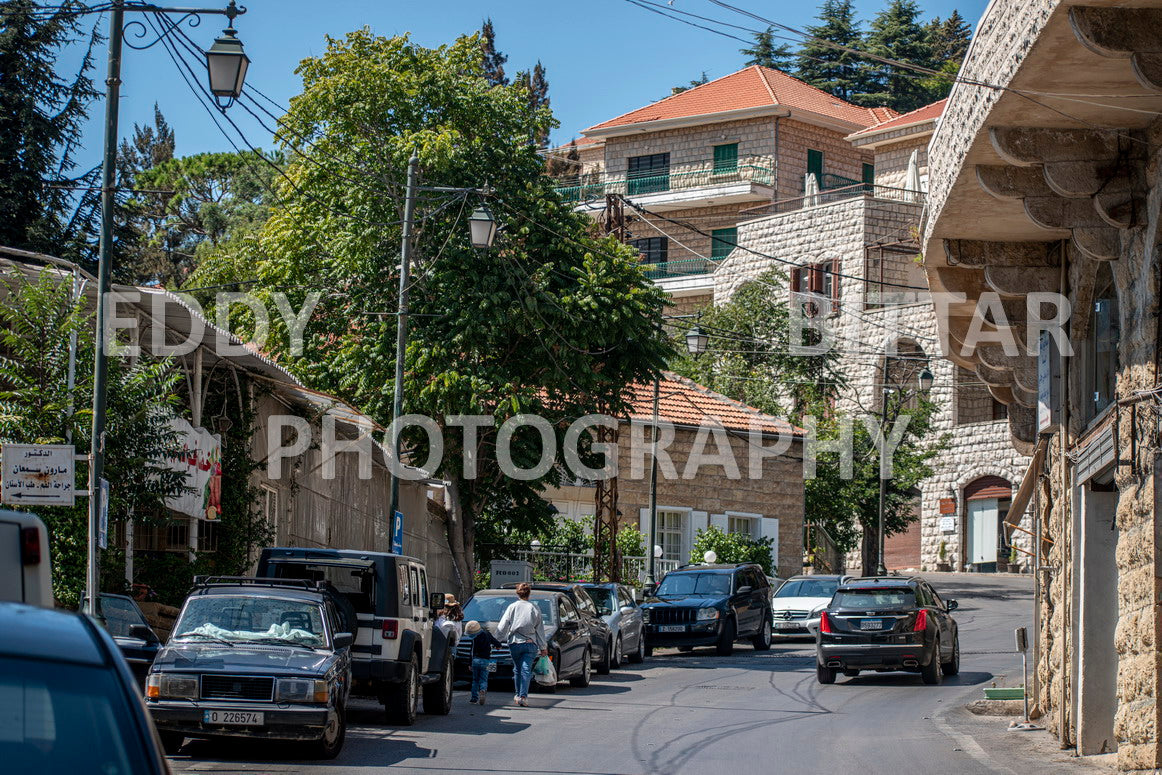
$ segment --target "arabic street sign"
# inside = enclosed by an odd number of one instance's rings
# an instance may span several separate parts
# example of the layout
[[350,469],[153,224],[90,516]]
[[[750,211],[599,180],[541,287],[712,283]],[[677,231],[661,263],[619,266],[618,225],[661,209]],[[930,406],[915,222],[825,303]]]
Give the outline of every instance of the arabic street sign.
[[15,505],[45,505],[74,506],[76,496],[74,467],[75,449],[72,445],[46,445],[4,444],[0,447],[0,482],[3,503]]

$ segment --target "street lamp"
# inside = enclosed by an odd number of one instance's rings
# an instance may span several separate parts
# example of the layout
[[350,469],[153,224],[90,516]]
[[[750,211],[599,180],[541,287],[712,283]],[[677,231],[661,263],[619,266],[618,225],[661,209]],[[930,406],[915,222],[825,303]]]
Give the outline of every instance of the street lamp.
[[685,336],[687,349],[690,354],[695,356],[704,353],[708,346],[709,336],[703,332],[696,324]]
[[241,41],[237,38],[233,23],[234,16],[239,12],[232,1],[227,10],[229,25],[206,53],[207,66],[210,90],[218,100],[220,107],[227,107],[241,95],[250,59],[245,54]]
[[[881,469],[879,477],[879,497],[877,527],[877,559],[876,576],[882,576],[887,575],[885,555],[884,515],[885,509],[886,483],[882,469],[886,443],[881,443],[880,457]],[[889,394],[894,391],[887,383],[887,365],[885,360],[882,371],[881,430],[881,438],[886,439],[887,431],[887,407]],[[927,393],[931,388],[934,382],[934,376],[926,365],[916,379],[920,393]]]
[[[99,567],[98,527],[104,499],[102,487],[104,470],[107,385],[106,297],[110,285],[115,207],[118,131],[122,56],[125,29],[124,14],[127,9],[158,14],[169,13],[183,14],[177,25],[187,18],[198,19],[200,14],[226,15],[230,26],[207,54],[207,66],[210,72],[211,87],[222,87],[222,96],[236,97],[241,91],[248,62],[240,43],[234,35],[233,19],[246,12],[232,0],[226,8],[202,9],[178,9],[113,0],[108,7],[93,12],[109,11],[109,37],[101,182],[101,211],[96,293],[97,297],[90,460],[89,471],[89,513],[86,585],[87,613],[98,617]],[[130,44],[133,48],[144,49],[156,44],[176,28],[175,24],[156,39],[142,46]],[[221,79],[229,75],[229,91]]]
[[[392,420],[392,452],[396,467],[401,465],[401,448],[399,430],[394,423],[403,413],[403,381],[408,329],[408,293],[410,286],[410,270],[416,195],[418,191],[452,194],[460,196],[476,195],[487,196],[493,192],[487,186],[483,189],[419,185],[419,156],[413,152],[408,164],[401,244],[400,278],[397,319],[397,333]],[[471,244],[477,248],[489,248],[493,246],[498,226],[488,208],[482,203],[469,218]],[[399,478],[397,469],[392,471],[389,507],[391,526],[394,532],[399,506]]]

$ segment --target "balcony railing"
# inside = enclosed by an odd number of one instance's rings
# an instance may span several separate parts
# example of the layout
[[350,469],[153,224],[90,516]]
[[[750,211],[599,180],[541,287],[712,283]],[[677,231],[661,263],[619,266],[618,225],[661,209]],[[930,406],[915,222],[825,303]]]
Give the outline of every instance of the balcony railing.
[[[808,207],[845,201],[861,197],[867,197],[919,204],[923,204],[926,196],[925,192],[868,183],[853,182],[848,184],[829,188],[825,186],[816,194],[800,196],[773,202],[741,210],[739,218],[746,219],[794,211]],[[823,176],[834,178],[839,176]]]
[[666,171],[654,171],[648,174],[632,174],[615,176],[604,173],[595,173],[563,180],[555,189],[565,201],[586,201],[599,199],[607,194],[616,193],[630,196],[713,187],[742,182],[750,182],[768,186],[773,185],[773,160],[769,157],[743,157],[733,164],[718,164],[710,163],[673,167]]
[[643,263],[642,268],[647,278],[653,280],[662,280],[674,277],[711,274],[723,259],[694,258],[654,263]]

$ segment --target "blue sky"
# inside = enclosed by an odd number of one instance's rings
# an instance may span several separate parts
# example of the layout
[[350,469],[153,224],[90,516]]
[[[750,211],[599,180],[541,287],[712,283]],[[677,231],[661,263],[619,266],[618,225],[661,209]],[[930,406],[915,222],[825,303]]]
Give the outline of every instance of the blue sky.
[[[283,104],[298,91],[299,81],[293,70],[301,59],[322,52],[325,35],[339,36],[365,24],[382,36],[410,32],[420,44],[435,46],[477,29],[485,15],[493,18],[499,48],[510,57],[505,69],[510,75],[541,60],[547,69],[552,107],[561,127],[553,133],[553,142],[566,142],[581,129],[668,95],[672,85],[689,82],[705,71],[710,78],[721,77],[742,67],[741,43],[667,19],[622,0],[590,0],[578,3],[538,0],[429,0],[425,2],[389,0],[247,0],[248,13],[237,20],[237,28],[252,62],[247,81]],[[121,135],[128,135],[134,123],[150,122],[155,100],[175,130],[179,155],[231,147],[190,92],[160,45],[144,51],[126,50],[123,71]],[[812,22],[817,9],[813,2],[734,0],[736,5],[797,28]],[[920,0],[925,16],[947,16],[955,7],[974,27],[987,0]],[[672,7],[758,29],[759,23],[714,6],[709,0],[671,0]],[[254,144],[270,148],[270,135],[237,106],[230,114]],[[101,108],[96,105],[85,136],[86,162],[99,159]],[[207,48],[223,25],[224,17],[205,16],[200,27],[187,30],[191,38]],[[866,21],[883,5],[883,0],[856,0],[858,12]],[[94,80],[103,84],[105,56],[101,51]]]

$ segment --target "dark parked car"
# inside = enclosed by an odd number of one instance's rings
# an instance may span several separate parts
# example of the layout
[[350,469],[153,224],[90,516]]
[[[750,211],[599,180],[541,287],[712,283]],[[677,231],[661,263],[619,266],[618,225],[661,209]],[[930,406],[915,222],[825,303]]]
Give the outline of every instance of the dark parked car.
[[957,624],[949,613],[957,608],[956,600],[943,600],[927,582],[918,577],[856,578],[840,586],[828,608],[821,614],[817,644],[817,674],[820,683],[833,684],[838,672],[850,677],[857,676],[861,670],[919,672],[926,684],[939,684],[942,675],[955,675],[959,672],[960,650]]
[[614,637],[612,668],[620,667],[623,659],[636,663],[643,661],[646,647],[645,631],[640,605],[636,602],[630,589],[621,584],[611,583],[587,584],[583,586],[596,606],[598,613],[610,628]]
[[344,745],[346,725],[346,704],[351,685],[351,633],[338,630],[342,617],[324,582],[284,579],[223,577],[197,579],[177,621],[172,636],[155,661],[146,684],[147,704],[168,752],[177,751],[186,737],[245,737],[307,742],[319,758],[334,758]]
[[98,597],[101,618],[106,628],[129,665],[141,689],[144,690],[146,677],[162,645],[160,640],[149,625],[142,611],[131,597],[107,593],[101,593]]
[[0,717],[0,770],[12,773],[169,773],[160,742],[129,669],[111,637],[93,621],[81,615],[36,606],[0,602]]
[[654,647],[667,646],[689,647],[715,645],[718,655],[731,655],[736,640],[748,638],[756,650],[768,650],[771,644],[771,591],[761,566],[754,564],[689,565],[667,573],[656,589],[646,588],[647,599],[642,607],[647,637],[646,654],[651,654]]
[[[543,619],[549,654],[556,668],[559,680],[568,679],[573,686],[582,687],[589,686],[592,670],[592,648],[588,620],[582,617],[570,596],[560,591],[552,590],[533,590],[530,601],[537,605]],[[518,598],[512,589],[490,589],[477,592],[463,607],[465,621],[476,620],[483,626],[498,623],[507,607]],[[455,674],[459,680],[471,680],[471,642],[474,636],[465,634],[457,644],[455,655]],[[509,650],[505,647],[492,649],[491,657],[498,665],[491,678],[513,679],[513,663]],[[543,691],[554,692],[556,687],[537,686]]]
[[[531,585],[534,590],[560,592],[569,596],[586,625],[590,635],[593,666],[598,674],[609,674],[613,660],[614,636],[612,630],[599,613],[596,605],[582,584],[570,582],[536,582]],[[504,585],[509,589],[514,588],[516,583]]]

